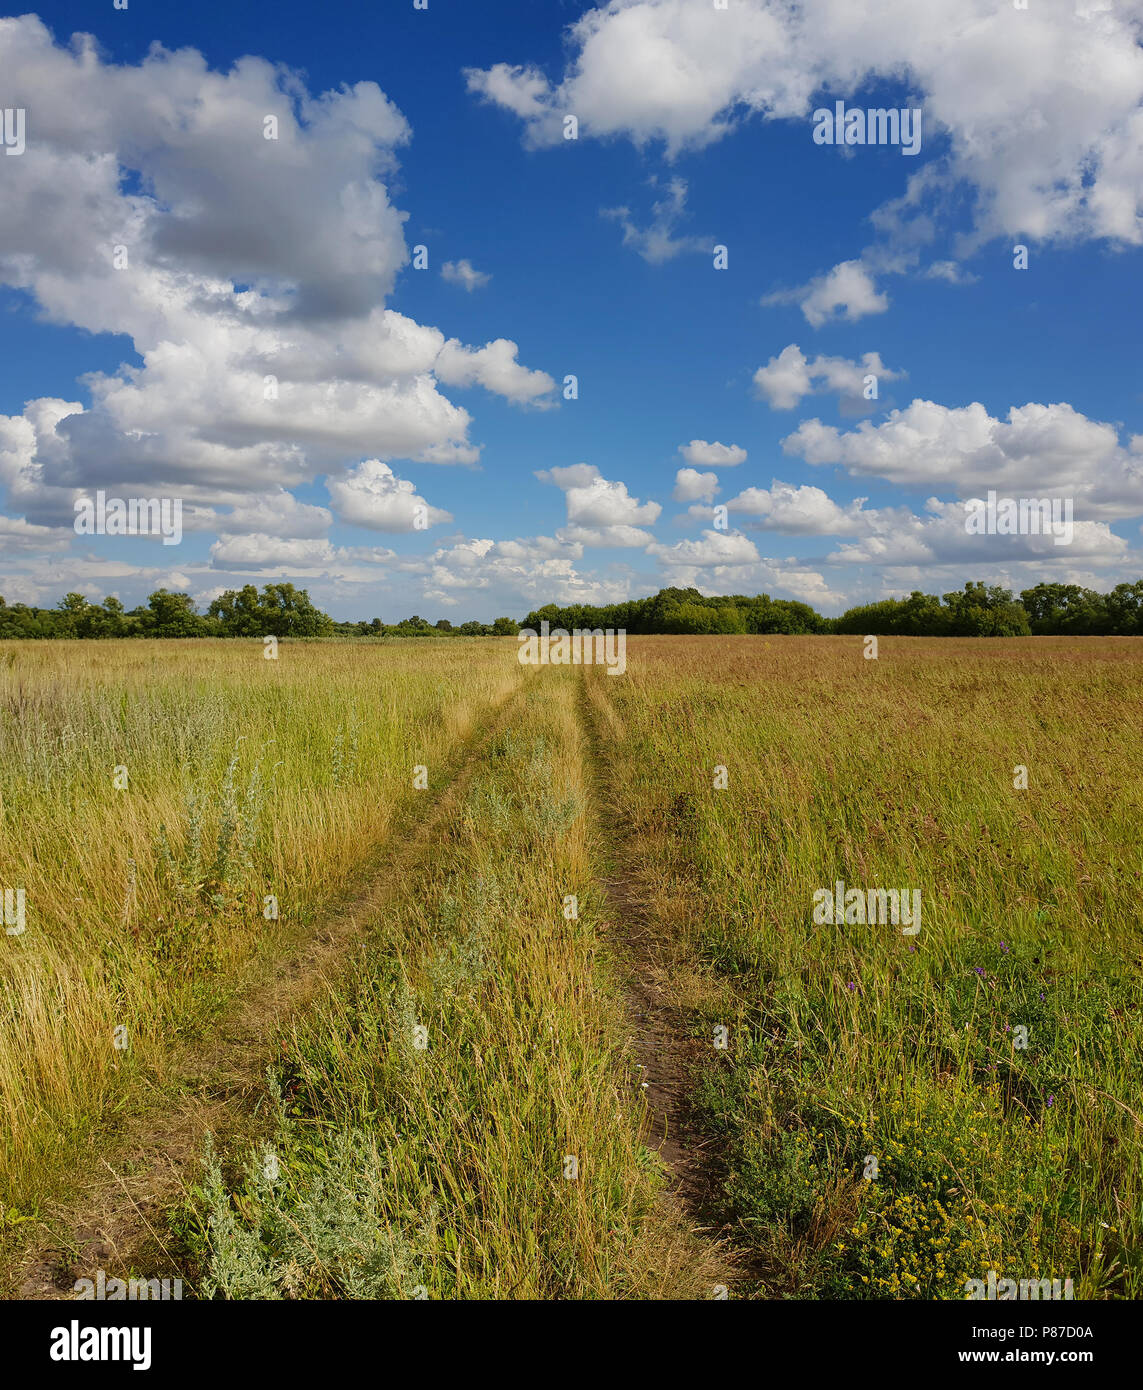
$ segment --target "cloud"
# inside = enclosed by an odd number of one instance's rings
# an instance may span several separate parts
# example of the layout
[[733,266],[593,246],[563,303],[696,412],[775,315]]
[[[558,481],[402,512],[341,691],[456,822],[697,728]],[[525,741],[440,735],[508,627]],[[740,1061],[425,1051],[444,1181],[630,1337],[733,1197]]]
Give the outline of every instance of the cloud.
[[332,522],[332,515],[326,508],[302,503],[291,493],[284,490],[241,499],[228,513],[220,514],[212,508],[194,508],[189,515],[184,511],[184,530],[202,531],[216,529],[229,534],[253,532],[281,537],[312,538],[324,536]]
[[776,291],[764,297],[761,302],[765,306],[787,303],[798,303],[808,323],[816,328],[834,319],[854,321],[869,315],[885,312],[889,306],[889,297],[877,289],[869,269],[856,259],[836,264],[830,272],[815,278],[802,287]]
[[548,103],[550,88],[546,78],[536,67],[498,63],[488,70],[465,69],[467,89],[482,96],[491,103],[502,106],[530,123],[544,124],[550,129],[562,129],[562,119],[556,118]]
[[828,556],[826,563],[837,565],[880,565],[884,566],[958,564],[975,578],[981,563],[1034,561],[1043,566],[1071,566],[1079,559],[1104,565],[1122,562],[1130,547],[1103,522],[1076,521],[1072,541],[1067,545],[1057,545],[1052,535],[969,535],[965,527],[966,511],[964,503],[929,498],[925,505],[928,516],[918,516],[903,508],[885,512],[871,511],[862,515],[866,536],[844,544]]
[[469,293],[488,284],[491,278],[490,274],[477,271],[468,259],[462,259],[456,262],[448,261],[443,264],[441,270],[442,278],[448,282],[461,285]]
[[327,480],[327,487],[334,510],[341,521],[379,531],[397,533],[421,530],[454,520],[450,513],[429,505],[417,494],[413,483],[396,476],[387,464],[377,459],[367,459],[349,472],[344,478]]
[[222,535],[212,545],[210,551],[211,561],[215,568],[240,570],[285,568],[291,571],[327,567],[335,561],[337,552],[327,539],[288,539],[255,533],[241,536]]
[[653,540],[651,534],[638,528],[655,523],[662,510],[661,504],[651,501],[644,503],[630,496],[625,482],[605,480],[595,465],[581,464],[538,471],[535,476],[541,481],[554,484],[565,492],[568,526],[557,533],[560,539],[586,545],[625,548],[643,548]]
[[831,587],[830,583],[820,572],[800,565],[795,560],[789,560],[784,563],[775,563],[762,566],[759,571],[759,584],[762,589],[784,591],[794,599],[808,604],[824,613],[838,612],[845,604],[846,598],[844,591]]
[[[494,596],[500,611],[519,612],[520,608],[548,602],[596,604],[614,603],[647,591],[648,577],[621,568],[611,576],[584,574],[577,567],[584,547],[556,537],[543,536],[500,542],[485,539],[458,542],[433,552],[426,569],[424,597],[446,606],[464,606],[465,613],[471,611],[473,594]],[[761,560],[754,545],[746,538],[709,530],[702,538],[669,546],[652,545],[647,554],[661,565],[658,583],[697,587],[708,593],[764,590],[792,596],[831,610],[845,597],[830,586],[821,574],[796,561]]]
[[544,147],[561,141],[563,113],[575,113],[581,139],[624,136],[639,146],[661,140],[669,158],[720,140],[748,119],[803,123],[809,158],[821,153],[810,144],[813,107],[889,82],[923,112],[926,133],[943,137],[927,168],[912,172],[907,193],[890,215],[945,213],[955,205],[946,194],[957,183],[971,191],[972,240],[1019,233],[1038,240],[1103,238],[1137,245],[1143,243],[1140,197],[1143,182],[1143,54],[1138,46],[1143,19],[1139,5],[1046,0],[1023,11],[990,0],[807,0],[736,0],[724,11],[688,0],[616,0],[582,14],[566,31],[568,58],[562,75],[553,82],[535,65],[468,70],[468,89],[522,119],[527,144]]
[[725,445],[694,439],[687,445],[679,446],[679,451],[689,464],[696,466],[718,467],[722,468],[736,466],[744,462],[747,457],[747,451],[736,445]]
[[518,404],[542,404],[542,398],[554,390],[555,382],[548,374],[537,370],[528,370],[517,362],[517,345],[509,340],[498,339],[477,350],[464,347],[455,339],[451,339],[443,347],[435,363],[435,373],[446,384],[461,387],[478,384]]
[[726,503],[729,512],[758,518],[759,529],[802,535],[852,535],[867,529],[862,508],[866,499],[860,498],[844,507],[839,506],[822,489],[811,486],[799,486],[774,480],[769,490],[751,487]]
[[67,547],[69,540],[67,533],[48,527],[33,525],[21,518],[11,518],[0,513],[0,549],[7,555],[14,551],[37,553],[45,550],[59,550]]
[[717,476],[714,472],[703,473],[691,468],[682,468],[677,471],[673,495],[675,500],[681,502],[694,502],[700,500],[711,502],[719,489]]
[[[0,19],[0,90],[32,114],[26,152],[7,162],[0,212],[0,282],[26,291],[49,322],[128,337],[143,363],[85,377],[91,405],[42,397],[0,421],[0,460],[9,504],[36,525],[69,519],[76,489],[175,494],[198,505],[196,525],[217,505],[235,508],[221,524],[275,536],[288,522],[256,505],[248,519],[240,497],[271,497],[367,458],[473,465],[479,457],[468,412],[443,396],[440,385],[478,385],[515,403],[538,404],[555,387],[550,377],[519,364],[517,345],[504,337],[473,348],[387,308],[384,302],[408,262],[403,213],[392,204],[387,185],[411,133],[402,114],[371,81],[312,96],[296,73],[252,56],[216,73],[193,48],[170,52],[155,44],[139,64],[108,63],[88,36],[61,48],[38,18]],[[307,536],[319,519],[293,512]]]
[[659,562],[664,572],[663,581],[670,586],[695,587],[708,594],[778,592],[831,611],[844,602],[844,594],[830,587],[823,575],[795,559],[779,560],[761,557],[753,541],[740,533],[708,529],[697,539],[680,541],[671,545],[655,544],[648,547],[647,554]]
[[731,5],[726,13],[709,12],[680,0],[652,0],[648,3],[617,2],[588,12],[567,29],[566,40],[575,53],[561,82],[553,85],[536,67],[500,63],[486,70],[467,70],[469,90],[513,112],[525,122],[525,142],[534,147],[550,145],[561,139],[564,112],[577,115],[581,138],[626,135],[640,145],[661,138],[672,154],[686,147],[702,147],[729,130],[751,57],[759,57],[767,44],[779,45],[774,64],[790,54],[780,25],[751,5]]
[[233,509],[223,520],[222,529],[230,532],[250,530],[272,535],[299,538],[314,538],[324,535],[331,523],[331,514],[326,508],[302,503],[290,493],[283,490],[277,493],[247,499]]
[[943,260],[931,263],[924,273],[924,278],[942,280],[954,285],[964,285],[976,283],[980,277],[967,271],[955,261],[949,260]]
[[637,527],[620,523],[596,526],[587,526],[577,523],[570,523],[557,531],[558,538],[565,543],[575,543],[586,547],[626,549],[645,549],[653,539],[651,533]]
[[737,532],[733,533],[710,529],[703,532],[701,538],[696,540],[682,540],[669,545],[654,543],[648,547],[648,554],[667,567],[683,566],[689,569],[716,567],[737,567],[757,562],[760,558],[754,543],[747,537]]
[[1057,546],[1051,535],[1007,536],[971,536],[966,530],[966,503],[930,497],[925,504],[925,515],[918,515],[908,507],[870,508],[861,496],[841,506],[819,488],[774,481],[769,489],[749,488],[726,504],[730,513],[757,518],[756,529],[792,535],[852,537],[828,555],[825,563],[833,565],[902,565],[960,563],[975,570],[981,561],[1036,559],[1054,564],[1069,563],[1080,557],[1099,564],[1118,562],[1127,557],[1128,545],[1102,522],[1076,521],[1070,546]]
[[805,421],[781,442],[784,451],[815,465],[844,465],[853,476],[876,476],[909,488],[947,486],[962,498],[981,494],[991,488],[1006,496],[1072,496],[1077,514],[1095,520],[1137,515],[1143,508],[1143,436],[1134,436],[1125,450],[1113,425],[1090,420],[1067,403],[1012,406],[1005,420],[993,418],[979,402],[955,409],[917,398],[905,410],[893,410],[882,424],[863,420],[854,430],[843,432],[816,419]]
[[653,204],[651,222],[642,229],[633,222],[630,208],[620,207],[601,210],[601,215],[619,222],[623,231],[623,245],[632,248],[649,264],[661,264],[687,251],[699,251],[713,253],[713,238],[690,235],[679,237],[674,236],[675,227],[685,214],[687,182],[680,178],[674,178],[669,183],[666,196]]
[[796,344],[791,344],[756,372],[753,379],[758,394],[766,399],[772,409],[793,409],[807,395],[836,390],[844,398],[859,399],[863,397],[865,376],[873,375],[880,380],[897,380],[905,373],[892,370],[884,366],[877,352],[866,352],[859,363],[838,357],[819,356],[810,361]]
[[496,592],[496,601],[506,611],[519,611],[519,607],[551,602],[601,604],[619,601],[630,596],[630,578],[608,580],[579,572],[575,566],[582,554],[582,546],[542,536],[498,542],[488,539],[463,541],[434,551],[426,565],[424,598],[452,607],[464,603],[466,612],[471,610],[473,593]]

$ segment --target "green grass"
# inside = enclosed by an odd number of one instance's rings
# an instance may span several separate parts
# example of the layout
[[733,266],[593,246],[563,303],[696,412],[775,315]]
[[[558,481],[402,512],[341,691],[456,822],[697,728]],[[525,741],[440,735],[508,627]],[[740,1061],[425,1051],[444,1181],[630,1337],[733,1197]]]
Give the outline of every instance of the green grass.
[[[350,977],[283,1040],[267,1093],[276,1119],[263,1144],[224,1167],[213,1156],[180,1224],[200,1296],[235,1298],[608,1298],[704,1294],[710,1287],[682,1232],[654,1218],[662,1171],[641,1142],[642,1108],[626,1052],[628,1030],[599,934],[604,906],[594,882],[585,775],[572,685],[549,671],[534,683],[518,716],[499,737],[438,850],[404,886],[397,909],[380,922]],[[568,893],[579,896],[579,918],[567,921],[562,906]]]
[[[860,638],[632,638],[626,675],[517,664],[513,642],[284,643],[274,664],[251,642],[0,645],[0,886],[26,888],[28,932],[0,939],[0,1231],[17,1243],[31,1213],[109,1149],[118,1114],[169,1101],[168,1065],[185,1038],[206,1032],[264,962],[283,961],[368,874],[393,834],[433,808],[476,729],[491,729],[469,781],[458,783],[426,843],[412,846],[355,953],[278,1035],[258,1111],[206,1154],[176,1210],[160,1217],[191,1293],[203,1298],[708,1298],[715,1282],[752,1297],[962,1299],[969,1278],[1072,1279],[1077,1298],[1141,1296],[1143,999],[1140,976],[1143,651],[1132,640],[881,641],[878,661],[863,661]],[[650,939],[654,980],[696,1063],[688,1103],[711,1179],[703,1224],[728,1228],[743,1257],[736,1271],[692,1228],[646,1139],[624,975]],[[814,892],[841,879],[848,887],[921,890],[922,928],[814,923]],[[429,766],[429,792],[411,789],[416,764]],[[111,1046],[119,1024],[132,1040],[126,1054]],[[489,712],[516,691],[500,725]]]
[[[696,1078],[696,1121],[718,1140],[725,1173],[716,1215],[731,1221],[754,1259],[764,1292],[803,1296],[964,1298],[964,1281],[995,1267],[1002,1277],[1072,1277],[1077,1297],[1138,1297],[1143,1291],[1139,1077],[1143,1070],[1140,957],[1143,653],[1130,641],[882,642],[879,661],[863,661],[861,639],[632,642],[626,681],[595,679],[623,729],[613,748],[620,799],[635,830],[635,867],[679,949],[680,1000],[701,1037],[727,1023],[732,1041]],[[849,886],[922,889],[922,932],[910,938],[894,926],[814,925],[813,892],[840,879]],[[1013,788],[1016,766],[1029,767],[1029,789]],[[727,789],[714,789],[715,767],[727,768]],[[1017,1025],[1028,1029],[1028,1049],[1014,1046]]]

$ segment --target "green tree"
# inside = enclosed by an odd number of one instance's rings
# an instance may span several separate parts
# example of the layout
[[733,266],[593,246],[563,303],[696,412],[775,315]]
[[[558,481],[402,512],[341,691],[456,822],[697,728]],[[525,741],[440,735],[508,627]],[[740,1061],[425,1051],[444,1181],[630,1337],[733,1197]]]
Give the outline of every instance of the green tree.
[[700,602],[684,602],[663,610],[660,620],[664,625],[664,631],[674,634],[707,634],[715,631],[716,610]]
[[1022,592],[1021,597],[1033,634],[1070,634],[1091,635],[1108,631],[1112,628],[1105,597],[1075,584],[1042,583]]
[[148,604],[151,616],[148,635],[161,638],[176,638],[205,636],[206,626],[196,610],[191,595],[170,592],[165,589],[161,589],[149,595]]
[[249,637],[253,636],[302,637],[329,636],[335,631],[332,619],[313,604],[306,590],[299,590],[291,583],[265,584],[261,596],[254,585],[244,585],[240,591],[228,590],[210,603],[208,613],[217,618],[223,635]]
[[97,635],[110,638],[126,636],[132,629],[132,625],[126,614],[122,603],[116,596],[108,596],[104,599],[102,616],[99,620],[99,630]]
[[1143,635],[1143,579],[1131,583],[1120,583],[1105,598],[1105,610],[1108,622],[1108,631],[1121,635]]
[[314,637],[331,635],[333,628],[332,619],[313,604],[306,590],[297,590],[291,582],[264,585],[260,606],[265,624],[261,635],[272,635],[280,637]]
[[267,632],[256,586],[249,584],[238,590],[227,590],[209,604],[208,613],[218,619],[225,635],[242,637],[272,635]]
[[943,596],[949,612],[949,635],[990,637],[1031,635],[1027,612],[1021,603],[1013,600],[1011,592],[999,586],[987,586],[980,582],[969,581],[962,591],[954,591]]

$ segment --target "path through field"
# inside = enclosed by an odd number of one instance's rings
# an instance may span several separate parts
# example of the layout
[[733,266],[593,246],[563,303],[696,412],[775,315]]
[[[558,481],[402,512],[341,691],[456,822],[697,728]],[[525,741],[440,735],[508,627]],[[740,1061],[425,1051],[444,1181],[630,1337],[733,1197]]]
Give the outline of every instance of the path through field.
[[735,1261],[729,1242],[702,1228],[703,1213],[710,1209],[712,1189],[720,1178],[717,1159],[692,1123],[688,1098],[701,1057],[713,1047],[713,1038],[699,1039],[681,1009],[672,1000],[671,981],[685,966],[679,939],[663,932],[664,903],[650,907],[656,886],[653,862],[621,811],[614,778],[621,775],[613,747],[624,739],[624,727],[607,697],[607,678],[584,671],[580,694],[580,715],[592,774],[593,812],[600,841],[600,870],[627,970],[628,1006],[635,1030],[633,1044],[648,1110],[648,1141],[672,1176],[673,1195],[683,1219],[712,1239],[709,1256],[719,1274],[718,1287],[730,1289]]
[[[106,1142],[89,1178],[41,1225],[10,1278],[14,1297],[67,1299],[78,1277],[181,1276],[190,1296],[281,1297],[286,1284],[226,1277],[221,1228],[259,1199],[242,1186],[242,1153],[276,1145],[291,1172],[333,1163],[267,1096],[267,1067],[284,1076],[296,1112],[357,1144],[364,1087],[387,1118],[365,1126],[372,1151],[389,1154],[394,1189],[405,1181],[399,1151],[410,1133],[421,1134],[407,1173],[434,1250],[410,1275],[387,1273],[381,1287],[399,1297],[718,1297],[732,1281],[726,1245],[701,1229],[699,1215],[712,1170],[685,1117],[685,1073],[698,1048],[661,989],[670,949],[652,931],[606,783],[607,743],[614,719],[603,692],[574,673],[539,672],[487,714],[424,804],[418,799],[371,863],[366,887],[252,978],[206,1041],[172,1055],[143,1108]],[[201,1218],[199,1246],[189,1250],[184,1228],[200,1192],[208,1133],[234,1189]],[[440,1051],[426,1053],[434,1077],[389,1034],[399,1027],[393,989]],[[314,1257],[321,1268],[298,1297],[385,1296],[364,1291]],[[406,1071],[379,1077],[363,1033],[384,1053],[401,1054]],[[315,1083],[307,1062],[321,1048],[332,1049]],[[570,922],[559,908],[574,892],[583,914]],[[296,1215],[313,1199],[299,1193],[280,1197]],[[396,982],[386,995],[378,981],[391,968]]]
[[[430,661],[405,648],[302,653],[304,661],[253,677],[238,650],[172,653],[173,665],[136,671],[123,698],[122,652],[101,653],[66,701],[52,651],[38,652],[41,719],[81,733],[74,756],[37,732],[4,772],[23,815],[2,825],[39,918],[8,944],[0,1069],[3,1139],[3,1294],[67,1299],[81,1277],[182,1278],[188,1299],[959,1299],[983,1271],[1005,1267],[1073,1281],[1076,1298],[1135,1297],[1141,1285],[1138,1076],[1143,1065],[1143,1000],[1135,917],[1142,779],[1136,730],[1143,666],[1122,642],[995,646],[947,641],[884,643],[875,663],[848,639],[642,638],[623,681],[598,668],[520,667],[510,650],[442,646]],[[173,858],[199,865],[177,816],[182,767],[163,741],[174,714],[188,747],[209,744],[191,785],[213,795],[210,834],[224,839],[234,736],[277,749],[286,769],[234,872],[156,874],[155,830],[174,822]],[[127,743],[140,791],[116,801],[97,775],[104,745]],[[125,861],[149,893],[133,925],[120,904]],[[109,1034],[123,1016],[141,1040],[120,1069]],[[290,910],[265,930],[256,904],[279,884]],[[873,909],[909,894],[919,933]],[[818,920],[821,899],[847,884],[845,918]],[[205,659],[220,679],[192,689],[188,673]],[[351,730],[382,689],[383,717]],[[408,772],[434,763],[426,791]]]

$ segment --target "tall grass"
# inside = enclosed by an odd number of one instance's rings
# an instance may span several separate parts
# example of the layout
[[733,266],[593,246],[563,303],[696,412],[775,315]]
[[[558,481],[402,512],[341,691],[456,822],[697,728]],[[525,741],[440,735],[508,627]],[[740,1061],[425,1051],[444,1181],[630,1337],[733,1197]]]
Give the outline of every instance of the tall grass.
[[[639,891],[672,943],[677,997],[709,1044],[714,1024],[729,1024],[731,1042],[696,1077],[696,1116],[718,1143],[725,1169],[719,1208],[754,1259],[763,1292],[822,1296],[964,1298],[964,1281],[994,1267],[1003,1278],[1072,1277],[1077,1298],[1143,1294],[1143,1141],[1138,1080],[1143,1072],[1143,993],[1140,984],[1143,649],[1129,640],[881,641],[878,660],[863,660],[861,639],[643,639],[633,640],[624,681],[589,673],[593,699],[609,711],[616,801],[633,827],[628,862]],[[892,926],[814,925],[813,892],[841,880],[848,886],[922,890],[922,932],[913,937]],[[1015,789],[1016,767],[1028,767],[1028,790]],[[726,790],[715,789],[716,767],[726,768]]]
[[[50,1191],[62,1167],[82,1160],[84,1139],[131,1096],[131,1078],[161,1072],[165,1051],[176,1036],[209,1020],[258,953],[275,950],[351,882],[411,796],[414,764],[427,765],[431,782],[482,712],[520,679],[510,644],[454,640],[439,643],[338,645],[284,641],[277,660],[265,660],[260,641],[0,643],[0,886],[25,889],[26,932],[0,935],[0,1203],[12,1221]],[[126,769],[126,790],[115,787],[116,769]]]
[[[710,1286],[687,1234],[657,1207],[663,1174],[640,1138],[643,1119],[627,1047],[629,1030],[600,933],[607,917],[594,872],[599,857],[588,816],[588,779],[573,682],[550,670],[533,674],[525,705],[494,743],[437,853],[410,876],[350,979],[289,1034],[270,1084],[277,1119],[264,1144],[228,1171],[213,1154],[186,1223],[193,1275],[200,1296],[236,1298],[598,1298],[708,1295]],[[564,915],[568,895],[579,898],[576,917]]]
[[[515,688],[521,692],[435,840],[404,859],[404,875],[346,969],[280,1037],[255,1151],[208,1153],[201,1184],[175,1218],[177,1247],[198,1296],[238,1298],[558,1298],[709,1296],[715,1265],[671,1207],[659,1159],[646,1148],[622,983],[627,936],[653,941],[655,980],[703,1046],[690,1107],[717,1175],[706,1220],[732,1227],[759,1295],[964,1298],[966,1278],[1072,1278],[1078,1298],[1143,1294],[1141,850],[1143,654],[1133,640],[881,641],[878,660],[863,660],[860,638],[632,638],[624,678],[571,669],[522,670],[511,643],[283,644],[276,664],[254,642],[0,644],[0,887],[25,888],[28,931],[0,938],[0,1199],[9,1222],[50,1192],[64,1165],[94,1152],[116,1107],[132,1105],[182,1033],[203,1029],[264,958],[286,953],[335,898],[368,872],[370,853],[416,805],[412,767],[427,764],[433,787],[488,707]],[[813,893],[840,880],[849,887],[921,890],[922,927],[914,937],[891,925],[814,925]],[[601,825],[624,827],[621,844],[601,843]]]

